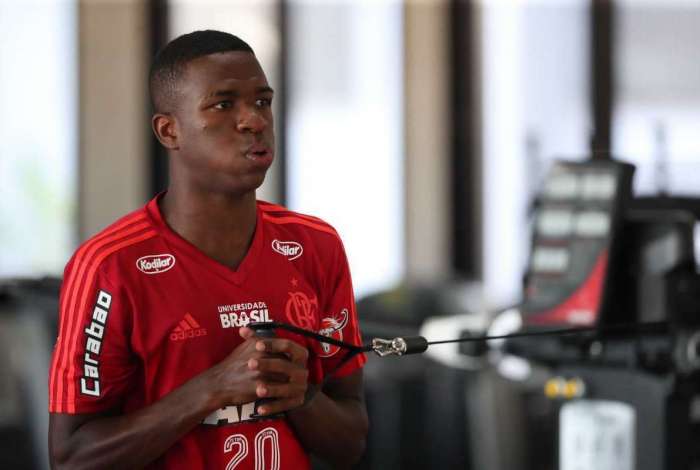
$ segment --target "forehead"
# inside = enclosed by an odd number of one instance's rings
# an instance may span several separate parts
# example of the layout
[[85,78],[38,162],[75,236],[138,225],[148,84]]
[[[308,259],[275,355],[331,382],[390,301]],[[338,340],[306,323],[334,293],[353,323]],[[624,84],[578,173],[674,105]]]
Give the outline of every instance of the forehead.
[[221,87],[232,88],[258,87],[268,85],[266,76],[255,56],[251,53],[242,51],[237,51],[212,54],[195,59],[187,63],[184,72],[180,87],[184,91],[192,92],[198,95],[212,91],[212,89]]

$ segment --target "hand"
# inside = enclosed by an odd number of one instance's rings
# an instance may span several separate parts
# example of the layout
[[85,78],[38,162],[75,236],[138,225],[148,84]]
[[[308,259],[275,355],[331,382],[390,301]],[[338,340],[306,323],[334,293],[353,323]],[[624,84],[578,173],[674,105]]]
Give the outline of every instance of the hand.
[[246,341],[255,340],[255,350],[264,355],[257,357],[252,357],[248,362],[248,367],[250,371],[259,373],[256,383],[256,398],[269,398],[274,400],[266,403],[257,410],[261,414],[273,414],[283,412],[304,405],[308,383],[308,372],[306,365],[308,358],[308,350],[292,340],[280,338],[257,338],[251,328],[240,328],[240,334]]
[[249,362],[263,358],[266,354],[256,349],[257,340],[252,336],[239,345],[223,360],[199,376],[200,387],[211,396],[211,408],[216,409],[235,404],[241,404],[253,402],[257,399],[256,387],[261,375],[259,371],[254,370],[249,367]]

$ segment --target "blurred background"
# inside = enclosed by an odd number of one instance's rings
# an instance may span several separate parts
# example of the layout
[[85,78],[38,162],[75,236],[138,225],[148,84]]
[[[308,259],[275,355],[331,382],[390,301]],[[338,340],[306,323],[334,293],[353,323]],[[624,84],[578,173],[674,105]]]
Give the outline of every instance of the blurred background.
[[[151,133],[147,86],[148,65],[157,50],[178,35],[198,29],[221,29],[241,36],[253,47],[275,91],[277,158],[258,197],[322,217],[337,228],[348,252],[365,338],[420,333],[430,318],[461,316],[468,330],[486,333],[496,314],[520,303],[533,242],[532,224],[546,176],[557,159],[572,162],[622,160],[637,166],[630,190],[634,198],[680,201],[695,214],[700,185],[700,4],[695,0],[384,0],[240,0],[0,0],[0,468],[46,468],[46,376],[56,328],[56,303],[63,267],[77,245],[122,215],[137,208],[167,186],[167,159]],[[563,462],[557,407],[542,392],[543,379],[530,388],[503,376],[483,351],[463,351],[451,359],[424,357],[368,361],[366,377],[372,428],[367,454],[358,468],[570,469],[641,468],[644,460],[654,461],[650,468],[700,468],[686,453],[687,467],[671,466],[664,429],[651,439],[661,447],[647,460],[638,446],[632,465]],[[696,432],[700,403],[692,379],[686,409],[690,427]],[[691,256],[700,246],[700,232],[693,221],[690,234]],[[461,333],[450,323],[441,333],[446,339]],[[678,381],[675,369],[662,377],[665,384]],[[684,449],[697,444],[688,433]],[[671,391],[658,399],[668,404]]]

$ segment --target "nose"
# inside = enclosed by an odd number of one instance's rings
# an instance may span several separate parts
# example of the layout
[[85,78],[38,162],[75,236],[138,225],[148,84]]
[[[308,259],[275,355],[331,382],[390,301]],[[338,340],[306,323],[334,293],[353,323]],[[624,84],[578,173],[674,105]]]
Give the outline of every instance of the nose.
[[268,125],[268,122],[258,109],[250,107],[244,107],[240,111],[236,127],[239,132],[261,133]]

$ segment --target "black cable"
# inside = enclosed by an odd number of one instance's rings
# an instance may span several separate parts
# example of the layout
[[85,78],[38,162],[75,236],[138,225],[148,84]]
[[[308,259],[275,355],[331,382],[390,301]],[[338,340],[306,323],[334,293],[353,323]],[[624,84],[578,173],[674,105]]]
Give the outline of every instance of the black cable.
[[[487,341],[491,340],[543,336],[560,336],[595,332],[599,333],[608,332],[618,332],[635,334],[647,330],[660,330],[669,326],[669,322],[665,321],[655,322],[632,323],[612,325],[604,327],[586,327],[532,331],[499,335],[469,336],[455,339],[445,340],[428,341],[421,336],[417,336],[402,338],[394,338],[391,344],[397,341],[402,345],[400,350],[391,348],[389,354],[403,355],[421,353],[425,351],[429,346],[443,344],[467,342]],[[333,376],[346,364],[357,355],[374,350],[381,356],[386,355],[386,351],[375,349],[374,341],[361,346],[348,343],[285,323],[275,322],[257,322],[248,325],[259,335],[264,337],[274,336],[274,329],[280,329],[306,337],[314,339],[322,343],[331,344],[348,351],[345,355],[317,386],[310,389],[307,401],[325,387]],[[255,416],[261,419],[270,419],[276,416]],[[383,346],[391,341],[374,339],[381,342]],[[258,401],[263,404],[264,399]]]
[[306,330],[287,323],[275,322],[256,322],[248,324],[248,326],[256,331],[261,331],[278,329],[282,329],[306,337],[317,340],[319,342],[330,344],[353,351],[362,352],[368,352],[372,350],[371,345],[366,345],[360,346],[338,340],[334,338],[325,336],[312,331]]
[[432,345],[462,342],[473,342],[524,337],[543,336],[559,336],[592,332],[610,332],[615,331],[634,334],[644,330],[649,330],[660,329],[669,325],[668,321],[662,321],[658,322],[630,323],[600,327],[582,327],[550,330],[534,331],[528,331],[501,335],[465,337],[457,339],[434,341],[430,341],[426,344]]
[[[469,336],[455,339],[447,340],[428,341],[420,336],[401,338],[394,338],[403,342],[403,348],[397,355],[421,353],[425,351],[428,346],[452,343],[486,341],[491,340],[541,336],[559,336],[595,332],[611,332],[636,333],[646,330],[658,330],[669,327],[669,321],[632,323],[613,325],[602,327],[585,327],[522,332],[500,335]],[[360,346],[348,343],[288,324],[277,322],[256,322],[248,325],[259,335],[263,337],[274,336],[274,329],[282,329],[305,337],[314,339],[322,343],[331,344],[347,350],[345,355],[317,386],[310,388],[306,400],[310,400],[318,391],[323,389],[334,375],[346,364],[357,355],[370,351],[381,352],[376,350],[373,342]],[[257,406],[267,399],[259,399],[256,403],[256,413],[252,416],[258,419],[273,419],[282,415],[257,415]],[[394,355],[398,351],[392,351]]]
[[278,322],[263,322],[259,323],[252,323],[248,325],[256,331],[256,333],[277,329],[281,329],[328,344],[331,344],[347,350],[347,352],[334,368],[326,376],[321,385],[325,385],[330,377],[334,375],[348,362],[357,355],[363,353],[372,351],[373,349],[371,344],[360,346],[348,343],[307,330],[289,324]]
[[[468,336],[456,339],[429,341],[420,336],[403,338],[407,343],[415,343],[401,354],[419,353],[425,351],[427,346],[452,343],[487,341],[491,340],[541,336],[560,336],[595,332],[600,333],[616,332],[620,333],[635,334],[645,331],[663,330],[669,326],[669,321],[631,323],[612,325],[601,327],[584,327],[521,332],[501,335]],[[361,346],[348,343],[288,324],[277,322],[267,322],[265,323],[252,323],[248,326],[258,331],[281,329],[306,337],[314,339],[320,342],[334,345],[349,351],[329,376],[333,374],[357,354],[374,351],[375,347],[371,342]]]

